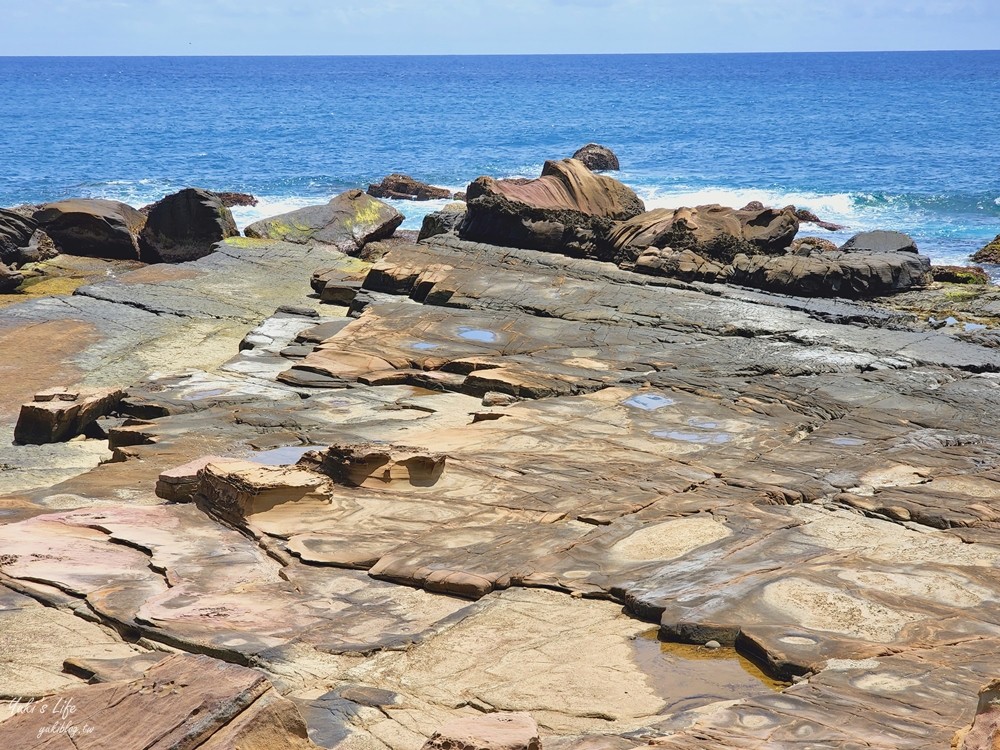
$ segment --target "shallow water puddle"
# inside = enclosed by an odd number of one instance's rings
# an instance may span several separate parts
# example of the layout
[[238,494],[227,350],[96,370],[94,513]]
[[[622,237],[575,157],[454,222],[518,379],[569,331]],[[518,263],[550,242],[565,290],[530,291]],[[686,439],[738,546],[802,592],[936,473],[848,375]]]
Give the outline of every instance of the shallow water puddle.
[[659,438],[684,442],[702,444],[723,444],[731,441],[731,434],[720,432],[688,432],[672,430],[654,430],[651,434]]
[[482,329],[465,326],[458,327],[458,333],[461,338],[474,341],[486,343],[492,343],[498,341],[498,335],[494,332],[486,329]]
[[320,446],[312,445],[287,446],[260,452],[250,454],[248,460],[260,464],[271,466],[283,466],[297,463],[305,453],[322,448]]
[[856,447],[864,445],[868,442],[860,438],[840,437],[832,438],[827,439],[827,442],[833,445],[844,447]]
[[687,420],[687,424],[693,427],[700,429],[712,430],[719,427],[719,423],[702,417],[692,417]]
[[654,690],[666,703],[664,713],[673,713],[720,701],[748,698],[769,691],[780,691],[790,684],[769,678],[754,663],[738,653],[734,648],[707,649],[701,646],[661,642],[657,638],[657,628],[642,634],[633,641],[635,661],[649,679]]
[[438,348],[438,345],[432,343],[426,342],[418,342],[411,345],[411,349],[422,350],[432,350]]
[[638,394],[627,399],[623,403],[629,406],[648,411],[653,411],[674,404],[675,400],[660,394],[650,393],[645,394]]
[[964,324],[964,328],[965,332],[972,332],[984,330],[988,327],[984,324],[968,323],[968,322]]

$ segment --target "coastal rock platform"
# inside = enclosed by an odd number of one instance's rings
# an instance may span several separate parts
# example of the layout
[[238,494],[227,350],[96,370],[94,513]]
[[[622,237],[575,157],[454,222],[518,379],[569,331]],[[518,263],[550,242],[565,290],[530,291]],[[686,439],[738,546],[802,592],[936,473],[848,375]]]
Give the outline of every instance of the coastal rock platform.
[[[998,675],[993,653],[1000,642],[1000,425],[1000,349],[990,328],[936,327],[913,310],[944,303],[934,289],[892,304],[797,296],[629,271],[610,263],[466,241],[445,232],[418,244],[395,240],[382,257],[365,262],[321,241],[228,238],[198,261],[145,267],[82,286],[71,296],[42,297],[0,309],[0,362],[13,386],[0,412],[0,610],[2,697],[73,701],[86,712],[94,743],[123,736],[158,685],[179,685],[156,709],[162,747],[186,731],[191,747],[309,747],[414,750],[458,736],[467,747],[634,748],[942,748],[975,718],[978,691]],[[44,389],[113,389],[118,405],[96,420],[103,433],[45,445],[11,445],[20,407]],[[29,713],[0,718],[0,745],[12,745],[41,727]],[[359,280],[348,307],[322,303],[309,284]],[[967,292],[963,305],[988,320],[992,296],[977,307]],[[113,694],[133,713],[108,709]]]

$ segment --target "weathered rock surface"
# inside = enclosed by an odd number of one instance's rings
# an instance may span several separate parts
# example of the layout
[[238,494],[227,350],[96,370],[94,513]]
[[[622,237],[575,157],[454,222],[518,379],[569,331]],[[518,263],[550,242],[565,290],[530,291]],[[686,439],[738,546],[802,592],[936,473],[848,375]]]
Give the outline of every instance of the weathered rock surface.
[[[8,483],[18,491],[0,499],[0,584],[33,601],[2,630],[5,644],[27,643],[69,617],[101,630],[70,626],[61,642],[77,671],[59,673],[53,650],[21,651],[6,673],[39,677],[24,693],[68,690],[82,673],[129,673],[156,648],[201,653],[197,689],[219,664],[227,676],[209,686],[229,695],[233,664],[252,664],[299,709],[317,746],[416,750],[451,720],[529,711],[548,747],[630,750],[644,744],[695,749],[828,747],[906,750],[942,746],[973,721],[976,691],[996,676],[1000,496],[999,353],[995,331],[930,326],[919,305],[942,306],[955,287],[902,292],[893,305],[799,297],[628,271],[603,262],[467,242],[445,233],[420,244],[396,242],[368,271],[347,318],[323,318],[278,304],[306,305],[311,275],[325,284],[358,263],[325,246],[229,239],[213,255],[178,266],[153,266],[85,287],[74,297],[38,300],[0,310],[0,364],[15,393],[28,367],[42,386],[85,380],[128,388],[121,407],[132,421],[108,426],[116,460],[96,467],[42,469],[63,455],[25,446],[3,449],[1,481],[30,464],[45,481]],[[985,319],[1000,315],[996,290],[963,288],[954,303]],[[638,257],[669,259],[675,251],[650,246]],[[183,704],[186,688],[170,695],[170,709]],[[784,681],[768,681],[742,655]]]
[[466,209],[466,203],[457,201],[445,206],[439,211],[429,213],[425,216],[417,239],[420,241],[436,235],[455,231],[465,219]]
[[571,158],[579,160],[589,169],[595,171],[616,171],[620,169],[619,159],[616,155],[610,148],[594,143],[590,143],[578,149]]
[[917,253],[918,251],[915,243],[910,236],[900,232],[877,230],[878,231],[863,232],[855,235],[846,242],[840,249],[851,252],[866,252],[878,254],[904,252]]
[[975,718],[971,726],[958,731],[952,742],[952,749],[957,750],[992,750],[1000,744],[1000,680],[993,680],[980,689],[978,703]]
[[22,405],[14,433],[15,443],[37,445],[64,441],[83,433],[99,418],[108,415],[118,407],[124,395],[124,391],[111,389],[66,389],[58,388],[36,394],[33,401]]
[[366,193],[376,198],[400,199],[421,201],[452,198],[451,191],[422,182],[404,174],[394,173],[384,178],[377,184],[369,184]]
[[61,253],[111,259],[142,260],[137,239],[145,223],[145,216],[130,206],[116,201],[96,199],[72,199],[43,205],[34,214],[33,218],[52,240]]
[[318,747],[308,740],[305,724],[293,703],[279,695],[260,672],[203,657],[177,654],[167,657],[147,670],[143,677],[131,682],[116,682],[80,688],[17,707],[15,715],[0,724],[0,738],[6,747],[44,747],[59,750],[93,750],[110,747],[162,749],[173,748],[235,749],[242,748],[305,750]]
[[651,247],[690,251],[716,262],[730,263],[737,254],[771,254],[784,252],[790,245],[799,227],[799,222],[791,206],[785,209],[737,210],[717,205],[708,205],[692,208],[658,209],[641,214],[616,226],[609,239],[614,257],[621,260],[635,260],[641,252]]
[[216,244],[224,239],[240,235],[233,217],[219,195],[195,188],[188,188],[163,198],[150,208],[145,224],[139,236],[140,253],[143,261],[157,263],[174,263],[195,260],[213,252]]
[[1000,264],[1000,235],[999,235],[982,248],[972,255],[971,260],[976,263],[983,263]]
[[909,251],[879,253],[856,250],[845,252],[810,248],[807,255],[801,245],[795,253],[779,256],[739,255],[732,261],[732,272],[728,279],[734,283],[777,292],[806,296],[862,298],[890,294],[927,283],[930,277],[930,262],[928,258]]
[[37,227],[37,223],[31,218],[22,216],[15,212],[0,208],[0,263],[6,264],[13,263],[19,260],[19,252],[21,248],[27,247]]
[[423,750],[541,750],[537,724],[528,713],[504,713],[452,720],[438,730],[423,746]]
[[24,279],[23,275],[9,268],[4,264],[0,262],[0,294],[4,294],[12,292],[21,284]]
[[369,196],[360,190],[350,190],[333,198],[328,204],[303,208],[286,214],[256,222],[245,228],[244,233],[251,238],[278,240],[299,244],[324,244],[333,246],[342,252],[352,255],[357,255],[367,243],[389,238],[403,220],[403,215],[391,207]]
[[582,256],[596,256],[601,254],[596,241],[609,231],[614,221],[626,220],[641,213],[645,207],[633,191],[612,178],[594,174],[579,160],[546,161],[539,179],[525,181],[480,177],[467,188],[467,215],[458,232],[463,239]]

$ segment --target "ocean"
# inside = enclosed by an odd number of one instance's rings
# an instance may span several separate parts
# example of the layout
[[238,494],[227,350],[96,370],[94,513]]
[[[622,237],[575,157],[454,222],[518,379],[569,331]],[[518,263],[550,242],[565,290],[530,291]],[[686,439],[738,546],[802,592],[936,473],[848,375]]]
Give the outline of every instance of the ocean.
[[[113,198],[139,207],[185,186],[251,192],[262,200],[257,207],[234,210],[239,225],[319,201],[351,187],[364,187],[395,171],[459,191],[478,175],[536,177],[546,159],[566,157],[591,140],[612,147],[622,162],[618,178],[634,188],[650,208],[717,203],[739,207],[752,200],[811,209],[823,219],[849,226],[833,234],[805,225],[803,232],[841,241],[860,230],[883,228],[908,232],[936,263],[960,263],[1000,232],[1000,51],[962,52],[568,56],[0,58],[4,92],[0,105],[0,206],[77,197]],[[424,214],[445,202],[394,202],[407,217],[405,228],[418,228]]]

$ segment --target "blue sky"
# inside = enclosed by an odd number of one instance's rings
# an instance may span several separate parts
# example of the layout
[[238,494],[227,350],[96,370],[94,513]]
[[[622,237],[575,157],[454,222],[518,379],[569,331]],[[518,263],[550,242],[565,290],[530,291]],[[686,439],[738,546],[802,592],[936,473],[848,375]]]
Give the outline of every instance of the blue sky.
[[3,0],[3,26],[0,30],[0,55],[380,54],[568,53],[996,49],[1000,24],[1000,0],[579,0]]

